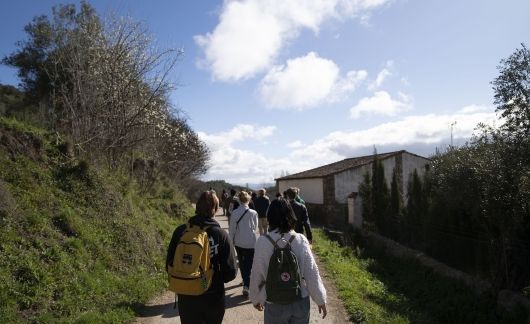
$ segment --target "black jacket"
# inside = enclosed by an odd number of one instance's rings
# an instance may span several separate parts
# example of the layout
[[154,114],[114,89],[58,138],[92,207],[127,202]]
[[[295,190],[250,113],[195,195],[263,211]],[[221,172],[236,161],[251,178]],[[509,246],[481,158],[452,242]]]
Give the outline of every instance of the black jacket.
[[311,244],[312,241],[312,231],[308,215],[307,208],[302,204],[293,200],[290,201],[293,210],[297,219],[295,227],[295,232],[303,234],[305,229],[305,235]]
[[267,214],[267,211],[270,204],[270,199],[266,196],[261,196],[257,197],[254,203],[256,209],[255,209],[258,213],[258,217],[261,218],[266,218]]
[[[237,272],[237,268],[234,247],[226,231],[222,229],[217,221],[212,218],[201,216],[193,216],[188,222],[194,225],[208,226],[207,233],[210,241],[211,261],[215,270],[210,288],[202,295],[211,294],[216,294],[224,296],[225,291],[224,284],[235,279]],[[173,259],[177,244],[186,227],[186,223],[175,229],[167,251],[166,262],[166,271],[168,265],[172,265]]]

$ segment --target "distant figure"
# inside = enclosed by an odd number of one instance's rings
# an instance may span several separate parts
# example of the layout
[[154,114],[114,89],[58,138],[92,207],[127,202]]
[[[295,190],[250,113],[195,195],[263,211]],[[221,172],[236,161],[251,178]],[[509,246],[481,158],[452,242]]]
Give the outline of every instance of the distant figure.
[[296,201],[296,191],[293,187],[286,190],[289,201],[297,219],[296,225],[294,230],[299,233],[304,234],[304,230],[307,238],[310,244],[312,244],[312,231],[310,223],[307,209],[305,205]]
[[256,210],[258,214],[258,226],[260,235],[266,234],[268,225],[267,220],[267,211],[270,204],[269,196],[266,196],[266,190],[263,188],[259,190],[257,196],[254,203],[256,207]]
[[[258,238],[255,248],[255,255],[252,270],[250,285],[250,299],[254,307],[260,311],[264,311],[264,324],[289,323],[309,323],[310,317],[310,297],[318,306],[319,313],[325,318],[327,314],[326,303],[327,294],[308,241],[304,236],[297,233],[293,230],[296,222],[291,206],[288,201],[281,198],[271,201],[268,212],[269,233]],[[286,270],[280,270],[281,276],[269,276],[269,273],[278,273],[279,267],[272,264],[273,260],[276,264],[284,262],[280,259],[290,259],[291,257],[273,259],[272,254],[277,254],[278,249],[289,248],[294,253],[298,266],[298,275],[292,276],[292,267],[288,266]],[[293,263],[282,263],[291,266]],[[291,282],[297,280],[297,285]],[[296,290],[293,293],[293,286]]]
[[256,242],[256,231],[258,224],[258,215],[256,211],[249,208],[250,195],[246,191],[241,191],[238,195],[240,205],[235,209],[232,212],[229,223],[229,233],[236,250],[243,283],[243,296],[248,296],[249,292],[250,275],[254,254],[254,246]]
[[282,194],[279,192],[277,192],[275,196],[276,199],[278,199],[282,197]]
[[229,199],[229,194],[227,193],[225,189],[223,189],[222,192],[221,198],[221,202],[220,202],[222,206],[223,212],[223,216],[227,216],[229,204],[229,201],[227,204],[228,197]]
[[228,198],[229,202],[228,211],[228,215],[227,213],[229,220],[233,211],[239,207],[239,202],[237,197],[236,196],[236,190],[232,188],[230,191],[230,197]]
[[296,196],[295,201],[299,202],[300,203],[305,206],[305,203],[304,199],[301,198],[300,193],[300,189],[296,187],[293,187],[294,192],[295,190]]
[[255,203],[255,199],[256,193],[249,190],[246,192],[249,193],[250,197],[251,197],[249,203],[249,208],[255,210],[256,210]]
[[[177,246],[185,246],[185,244],[180,242],[185,232],[190,230],[190,227],[199,227],[206,230],[209,244],[210,260],[213,271],[213,276],[209,288],[203,293],[199,295],[190,295],[178,294],[178,307],[181,323],[185,324],[204,323],[221,323],[223,319],[225,311],[225,289],[224,284],[233,280],[236,276],[237,272],[237,268],[233,244],[228,235],[214,218],[219,205],[219,201],[215,193],[211,191],[207,191],[202,193],[197,202],[196,207],[195,216],[191,217],[187,223],[176,228],[169,245],[166,260],[166,271],[172,271],[175,262],[179,262],[182,260],[174,260],[176,254]],[[203,308],[202,305],[209,305]]]

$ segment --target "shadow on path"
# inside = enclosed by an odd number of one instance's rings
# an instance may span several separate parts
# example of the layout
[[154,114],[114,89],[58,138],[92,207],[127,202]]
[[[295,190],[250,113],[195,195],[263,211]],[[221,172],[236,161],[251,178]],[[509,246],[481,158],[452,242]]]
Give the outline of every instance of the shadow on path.
[[226,295],[225,298],[225,308],[228,309],[234,307],[250,304],[251,304],[250,300],[242,295],[236,295],[232,294],[230,295]]
[[162,318],[173,318],[179,316],[178,306],[176,309],[174,306],[174,302],[163,304],[146,305],[136,304],[131,308],[135,311],[137,317],[141,318],[150,317],[160,316]]

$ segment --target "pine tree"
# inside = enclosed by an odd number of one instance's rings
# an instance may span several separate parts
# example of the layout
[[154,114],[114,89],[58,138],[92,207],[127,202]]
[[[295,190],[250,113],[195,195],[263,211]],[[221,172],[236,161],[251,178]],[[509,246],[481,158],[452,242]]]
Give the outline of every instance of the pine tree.
[[379,232],[386,235],[388,232],[388,227],[389,193],[384,174],[384,167],[382,163],[378,158],[377,155],[374,155],[374,160],[372,168],[372,207],[373,215],[377,228]]
[[397,178],[396,169],[394,168],[392,176],[390,196],[389,212],[390,218],[391,223],[397,226],[392,226],[393,230],[391,234],[392,238],[399,238],[399,227],[402,215],[401,214],[402,204],[401,193],[399,189],[398,184]]

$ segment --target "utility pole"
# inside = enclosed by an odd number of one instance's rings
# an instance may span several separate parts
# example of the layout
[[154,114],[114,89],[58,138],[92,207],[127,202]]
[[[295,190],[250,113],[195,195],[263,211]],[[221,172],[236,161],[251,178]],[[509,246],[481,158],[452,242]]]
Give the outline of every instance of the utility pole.
[[451,134],[450,143],[451,143],[450,145],[452,149],[453,147],[453,128],[455,124],[456,126],[457,122],[455,121],[450,124]]

